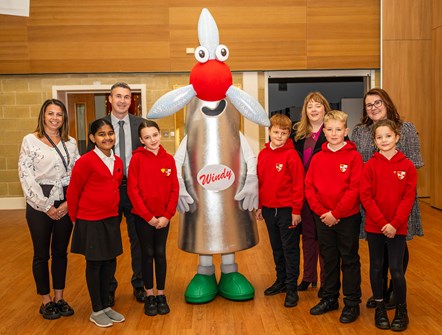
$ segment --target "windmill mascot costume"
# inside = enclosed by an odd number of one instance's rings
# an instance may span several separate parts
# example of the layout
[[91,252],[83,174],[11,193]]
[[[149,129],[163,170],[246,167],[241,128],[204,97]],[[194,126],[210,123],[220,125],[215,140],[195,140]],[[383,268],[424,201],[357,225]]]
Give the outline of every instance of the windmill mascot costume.
[[[246,278],[238,272],[238,266],[235,262],[235,252],[253,247],[259,242],[256,223],[251,211],[258,206],[258,182],[256,174],[256,158],[245,138],[239,131],[240,117],[238,111],[249,120],[263,126],[269,126],[270,122],[262,106],[251,96],[232,85],[232,74],[225,62],[230,54],[226,45],[220,45],[218,29],[214,19],[207,9],[203,9],[198,22],[198,34],[200,45],[195,51],[195,56],[198,62],[192,69],[189,85],[170,92],[161,97],[153,106],[148,115],[149,118],[161,118],[175,113],[187,105],[186,116],[186,127],[187,133],[175,155],[180,187],[178,209],[181,213],[179,231],[179,246],[182,250],[200,255],[197,273],[189,284],[185,292],[185,300],[190,303],[205,303],[214,299],[218,293],[225,298],[239,301],[252,299],[254,295],[254,288]],[[222,254],[221,277],[218,285],[212,258],[214,254]]]

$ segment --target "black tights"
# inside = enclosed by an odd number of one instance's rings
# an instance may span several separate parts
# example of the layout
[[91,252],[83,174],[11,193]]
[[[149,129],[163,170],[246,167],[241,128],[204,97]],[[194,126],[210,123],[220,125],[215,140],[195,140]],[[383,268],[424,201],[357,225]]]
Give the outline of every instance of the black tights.
[[154,262],[155,264],[155,272],[156,286],[158,290],[164,290],[165,284],[167,266],[166,259],[166,243],[169,230],[169,224],[165,228],[157,229],[150,225],[139,216],[135,216],[135,225],[139,241],[141,246],[142,266],[142,272],[144,284],[146,289],[153,289]]
[[113,272],[116,265],[116,260],[115,258],[111,260],[101,261],[86,261],[86,277],[87,285],[92,304],[92,308],[94,312],[100,311],[110,306],[109,301],[109,292],[110,284]]
[[[394,291],[398,304],[402,304],[406,302],[406,284],[403,266],[406,242],[405,240],[405,236],[397,235],[391,239],[384,236],[383,234],[367,233],[367,238],[369,247],[370,263],[370,280],[374,298],[377,300],[383,298],[385,294],[385,283],[386,281],[384,276],[385,254],[385,250],[387,249],[388,260]],[[388,245],[388,249],[384,247]]]
[[[384,296],[388,295],[388,291],[393,291],[393,280],[388,281],[389,264],[388,255],[388,250],[387,243],[385,243],[384,250],[384,254],[383,273],[382,271],[383,279],[383,288]],[[408,267],[409,259],[409,252],[407,243],[405,243],[405,248],[403,262],[403,269],[404,275],[405,275],[407,267]]]

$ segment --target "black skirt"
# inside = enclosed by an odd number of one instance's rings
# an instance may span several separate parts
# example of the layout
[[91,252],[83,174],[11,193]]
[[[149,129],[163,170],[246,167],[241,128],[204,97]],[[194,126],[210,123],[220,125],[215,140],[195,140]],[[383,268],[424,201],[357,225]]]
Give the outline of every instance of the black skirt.
[[93,221],[77,219],[74,228],[71,247],[71,252],[81,254],[85,256],[87,261],[101,261],[110,260],[115,258],[122,253],[122,243],[119,218],[117,217],[112,217],[101,220]]

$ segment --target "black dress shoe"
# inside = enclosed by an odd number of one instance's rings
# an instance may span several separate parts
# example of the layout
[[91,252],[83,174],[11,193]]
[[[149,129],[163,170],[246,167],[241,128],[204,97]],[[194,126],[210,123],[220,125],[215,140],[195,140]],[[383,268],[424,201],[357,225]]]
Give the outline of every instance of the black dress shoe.
[[385,305],[384,301],[378,301],[380,302],[376,302],[375,317],[375,326],[380,329],[384,329],[385,330],[390,329],[390,324],[385,306]]
[[376,308],[376,302],[373,296],[372,296],[367,300],[366,307],[369,308]]
[[135,297],[138,302],[143,303],[145,299],[146,295],[144,288],[134,288],[133,293]]
[[113,307],[115,304],[115,292],[109,292],[109,307]]
[[165,295],[158,295],[156,298],[158,314],[162,315],[167,314],[170,312],[170,309],[167,303],[167,301]]
[[406,330],[408,325],[409,321],[407,310],[407,305],[405,304],[397,304],[395,315],[391,323],[391,325],[390,329],[393,331],[397,331],[397,332]]
[[299,291],[306,291],[311,283],[311,288],[315,288],[317,287],[317,283],[315,282],[302,281],[298,286],[297,289]]
[[353,322],[357,319],[360,314],[360,309],[359,305],[353,306],[349,306],[345,305],[343,309],[339,320],[340,320],[341,323],[349,323]]
[[266,296],[273,295],[280,293],[286,292],[287,290],[286,285],[285,283],[276,281],[275,283],[264,291],[264,293]]
[[310,314],[313,315],[319,315],[323,314],[332,310],[335,310],[339,308],[339,305],[338,300],[332,299],[321,299],[321,300],[317,305],[310,309]]
[[297,291],[298,290],[292,289],[288,289],[287,292],[284,303],[285,308],[286,307],[294,307],[298,304],[299,298]]
[[151,295],[147,296],[144,302],[144,313],[149,316],[154,316],[158,314],[157,301],[155,296]]
[[43,305],[44,304],[42,304],[39,311],[45,319],[51,320],[60,318],[60,314],[57,307],[56,303],[55,303],[51,301]]
[[74,311],[65,300],[61,299],[60,300],[56,302],[57,308],[61,316],[70,316],[74,314]]

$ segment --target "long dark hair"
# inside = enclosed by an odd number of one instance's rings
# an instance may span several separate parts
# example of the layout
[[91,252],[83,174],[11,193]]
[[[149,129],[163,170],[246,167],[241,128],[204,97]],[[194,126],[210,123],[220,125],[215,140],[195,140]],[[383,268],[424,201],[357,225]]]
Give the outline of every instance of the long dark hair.
[[386,91],[380,88],[373,88],[367,92],[364,96],[363,101],[363,115],[361,120],[361,124],[366,125],[372,125],[374,121],[370,119],[367,112],[365,103],[367,96],[374,95],[378,95],[381,99],[386,108],[387,112],[387,119],[391,120],[399,126],[401,126],[403,122],[401,119],[399,114],[392,100]]
[[[111,122],[103,118],[102,119],[98,119],[92,122],[89,131],[89,136],[92,135],[94,136],[99,130],[102,126],[106,125],[110,126],[113,131],[114,129],[114,128]],[[96,145],[95,141],[94,143],[93,141],[94,146]],[[91,141],[90,138],[89,140]]]
[[69,123],[67,110],[63,102],[57,99],[49,99],[45,101],[41,107],[38,118],[37,126],[34,132],[36,133],[39,138],[41,138],[45,136],[44,124],[45,112],[47,108],[51,105],[55,105],[59,107],[62,111],[63,115],[63,122],[61,128],[59,129],[59,133],[61,140],[65,142],[69,140]]

